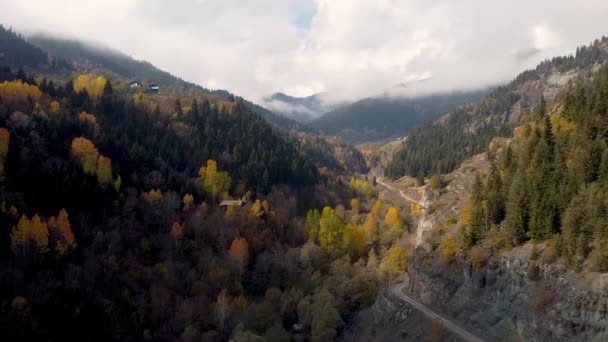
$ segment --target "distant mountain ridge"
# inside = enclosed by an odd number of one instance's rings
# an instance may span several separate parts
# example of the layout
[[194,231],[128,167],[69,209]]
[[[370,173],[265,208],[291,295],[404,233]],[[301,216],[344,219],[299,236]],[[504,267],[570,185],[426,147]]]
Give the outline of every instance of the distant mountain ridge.
[[426,123],[467,103],[479,101],[489,90],[477,90],[473,91],[455,92],[415,97],[380,96],[367,98],[338,108],[311,122],[309,126],[326,134],[338,136],[353,143],[368,141],[376,141],[391,137],[401,137],[407,135],[409,131]]
[[297,121],[303,123],[307,123],[319,117],[333,109],[335,106],[326,106],[322,98],[323,94],[320,93],[305,97],[294,97],[281,92],[278,92],[265,98],[264,99],[264,106],[274,112],[283,116]]

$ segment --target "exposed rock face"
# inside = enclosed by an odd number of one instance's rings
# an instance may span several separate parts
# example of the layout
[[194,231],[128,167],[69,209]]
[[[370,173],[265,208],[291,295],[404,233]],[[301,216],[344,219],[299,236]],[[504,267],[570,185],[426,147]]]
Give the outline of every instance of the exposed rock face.
[[462,341],[458,336],[453,334],[448,330],[437,324],[434,325],[432,321],[405,302],[399,300],[393,295],[389,295],[385,288],[384,290],[379,292],[377,299],[373,306],[359,313],[350,328],[345,332],[343,341],[381,341],[383,342],[392,341]]
[[554,264],[548,265],[505,256],[489,261],[487,265],[479,270],[472,269],[471,265],[463,263],[445,266],[437,256],[431,256],[420,248],[411,258],[409,269],[409,292],[414,297],[443,313],[468,326],[472,330],[492,340],[500,339],[534,341],[608,341],[608,282],[605,277],[599,277],[589,290],[569,278],[563,267]]
[[448,217],[456,218],[471,194],[476,174],[480,172],[487,174],[489,167],[488,157],[486,153],[482,153],[472,157],[467,160],[458,168],[452,172],[441,177],[441,182],[445,184],[445,188],[433,190],[426,186],[422,197],[419,202],[423,210],[421,217],[418,220],[416,242],[417,246],[423,245],[429,236],[431,236],[434,229],[441,226]]

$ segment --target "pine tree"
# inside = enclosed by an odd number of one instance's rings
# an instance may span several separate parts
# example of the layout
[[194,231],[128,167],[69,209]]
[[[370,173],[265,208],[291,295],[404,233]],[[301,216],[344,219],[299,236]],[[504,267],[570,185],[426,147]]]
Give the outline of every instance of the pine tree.
[[505,224],[508,240],[512,245],[516,245],[525,240],[528,229],[527,196],[526,181],[523,173],[521,169],[518,169],[512,180],[509,190],[506,205],[506,211]]
[[483,177],[479,172],[476,176],[473,188],[473,192],[471,198],[471,219],[469,224],[464,233],[464,245],[468,248],[478,244],[484,236],[489,226],[487,220],[488,218],[485,199],[484,198],[484,192]]
[[505,211],[505,203],[503,186],[501,176],[495,161],[492,160],[490,166],[490,172],[487,183],[486,190],[486,195],[488,206],[488,213],[491,223],[498,224],[504,219]]

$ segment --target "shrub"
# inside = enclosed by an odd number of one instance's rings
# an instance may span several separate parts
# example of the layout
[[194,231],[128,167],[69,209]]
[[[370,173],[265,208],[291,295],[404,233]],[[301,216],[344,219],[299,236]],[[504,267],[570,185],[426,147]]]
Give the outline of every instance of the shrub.
[[444,237],[439,245],[439,249],[441,253],[442,257],[443,260],[445,264],[450,264],[455,260],[455,256],[458,248],[457,244],[452,237],[448,236]]
[[471,252],[471,257],[470,255],[471,262],[473,269],[477,270],[478,271],[485,266],[486,260],[486,259],[484,255],[481,250],[477,249],[476,249]]

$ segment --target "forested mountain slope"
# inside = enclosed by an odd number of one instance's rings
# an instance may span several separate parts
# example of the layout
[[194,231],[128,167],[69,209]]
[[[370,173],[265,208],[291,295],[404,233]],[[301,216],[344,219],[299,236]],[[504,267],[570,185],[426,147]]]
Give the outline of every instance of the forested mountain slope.
[[457,92],[425,96],[414,98],[403,98],[388,96],[371,97],[336,109],[311,122],[310,126],[326,134],[338,136],[350,142],[359,142],[380,140],[391,137],[402,137],[408,135],[409,131],[446,113],[451,111],[464,104],[477,101],[483,97],[486,91],[474,91],[472,92]]
[[578,48],[574,55],[554,58],[543,62],[534,69],[522,73],[506,86],[498,88],[478,103],[463,107],[425,126],[415,130],[409,136],[407,142],[400,152],[396,153],[393,160],[386,169],[386,174],[394,179],[403,175],[421,176],[452,171],[456,167],[465,159],[475,154],[483,152],[494,136],[510,136],[521,115],[532,112],[542,96],[549,102],[553,101],[569,82],[577,77],[589,78],[606,59],[608,52],[608,39],[604,37],[590,45]]
[[[219,97],[222,101],[239,101],[275,126],[293,135],[311,134],[311,137],[317,135],[311,129],[299,122],[269,110],[235,95],[225,90],[210,90],[180,79],[157,68],[145,61],[138,61],[117,51],[91,46],[79,41],[58,39],[47,36],[36,35],[28,40],[41,48],[48,50],[53,56],[60,56],[61,60],[69,60],[75,72],[84,73],[96,73],[110,77],[114,76],[129,81],[136,80],[140,82],[155,83],[160,84],[162,88],[161,93],[169,92],[174,96],[180,96],[186,108],[190,108],[193,94],[206,94]],[[306,139],[296,138],[300,143],[302,152],[306,154],[308,159],[315,161],[318,166],[325,167],[340,172],[361,172],[366,169],[358,150],[334,141],[333,145],[342,145],[341,149],[328,148],[329,141],[325,138],[317,139]],[[310,97],[304,101],[311,106],[320,106],[320,100],[314,97]],[[347,158],[339,151],[348,151],[354,158]],[[173,103],[165,103],[166,111],[172,109]]]
[[[364,180],[353,178],[347,183],[340,171],[363,161],[338,142],[332,143],[323,138],[308,145],[295,139],[309,139],[277,130],[239,100],[210,94],[197,87],[183,89],[167,86],[157,93],[129,87],[128,78],[72,73],[71,68],[48,72],[47,65],[26,66],[43,72],[31,74],[0,67],[0,228],[0,323],[0,336],[7,339],[130,341],[149,340],[213,341],[263,339],[271,341],[297,339],[336,340],[353,313],[370,305],[389,271],[393,277],[406,272],[407,252],[393,243],[406,229],[401,211],[376,200],[374,188]],[[316,163],[337,169],[333,172],[319,171],[307,148],[326,151]]]
[[[382,276],[376,265],[403,273],[406,255],[402,248],[391,249],[391,243],[403,230],[403,223],[396,209],[389,209],[391,219],[384,220],[385,204],[376,205],[372,216],[368,212],[374,197],[369,184],[360,180],[344,186],[329,178],[327,186],[314,185],[318,178],[317,169],[267,123],[237,102],[210,103],[205,97],[193,103],[187,113],[177,105],[172,115],[130,100],[130,94],[113,89],[111,81],[96,77],[78,92],[83,76],[65,85],[32,84],[29,76],[23,80],[4,68],[0,84],[0,225],[6,228],[0,236],[0,296],[5,305],[0,316],[1,335],[13,338],[90,338],[102,340],[183,339],[226,340],[231,337],[264,335],[271,340],[293,335],[335,337],[352,312],[371,304]],[[344,203],[353,198],[351,211],[341,206],[312,211],[305,226],[304,214],[308,209]],[[243,206],[218,207],[221,198],[242,198]],[[360,223],[365,216],[379,236],[368,235]],[[382,253],[378,262],[375,249]],[[370,268],[365,267],[369,252]]]

